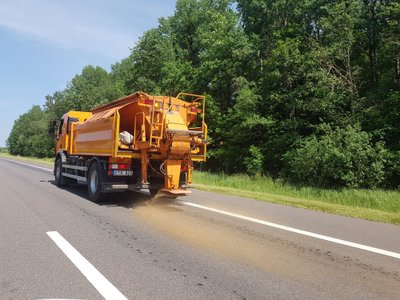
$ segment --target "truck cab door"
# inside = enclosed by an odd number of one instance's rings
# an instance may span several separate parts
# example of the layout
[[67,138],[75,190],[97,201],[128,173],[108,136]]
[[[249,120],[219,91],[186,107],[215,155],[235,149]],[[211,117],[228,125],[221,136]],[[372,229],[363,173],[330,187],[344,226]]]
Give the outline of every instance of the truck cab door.
[[66,124],[67,122],[65,121],[66,117],[65,117],[60,120],[60,122],[57,132],[56,152],[60,151],[61,150],[65,150],[66,148]]

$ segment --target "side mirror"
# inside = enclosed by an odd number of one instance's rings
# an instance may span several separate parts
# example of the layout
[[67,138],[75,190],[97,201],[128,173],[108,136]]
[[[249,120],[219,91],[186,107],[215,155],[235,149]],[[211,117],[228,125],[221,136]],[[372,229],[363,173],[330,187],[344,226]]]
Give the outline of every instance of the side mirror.
[[52,120],[49,125],[49,129],[48,133],[50,137],[51,136],[53,138],[55,138],[55,129],[57,122],[58,121]]

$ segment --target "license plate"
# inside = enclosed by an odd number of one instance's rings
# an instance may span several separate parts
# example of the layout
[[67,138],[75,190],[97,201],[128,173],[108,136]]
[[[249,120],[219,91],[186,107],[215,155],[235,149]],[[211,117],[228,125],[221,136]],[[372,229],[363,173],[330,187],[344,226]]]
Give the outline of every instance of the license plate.
[[112,173],[113,176],[131,176],[133,175],[133,171],[131,170],[113,170]]

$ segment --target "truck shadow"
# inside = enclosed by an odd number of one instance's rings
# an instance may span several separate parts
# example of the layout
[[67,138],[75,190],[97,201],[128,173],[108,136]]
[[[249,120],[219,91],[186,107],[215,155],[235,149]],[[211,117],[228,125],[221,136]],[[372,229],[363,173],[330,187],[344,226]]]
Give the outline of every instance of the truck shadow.
[[[173,203],[177,200],[177,197],[173,197],[164,195],[159,195],[153,196],[148,193],[150,192],[140,191],[131,191],[116,193],[112,193],[108,194],[104,200],[100,202],[92,202],[89,198],[87,185],[79,184],[71,184],[61,187],[57,187],[86,200],[100,206],[115,207],[133,208],[151,205],[163,205]],[[49,181],[52,185],[56,185],[53,179]]]

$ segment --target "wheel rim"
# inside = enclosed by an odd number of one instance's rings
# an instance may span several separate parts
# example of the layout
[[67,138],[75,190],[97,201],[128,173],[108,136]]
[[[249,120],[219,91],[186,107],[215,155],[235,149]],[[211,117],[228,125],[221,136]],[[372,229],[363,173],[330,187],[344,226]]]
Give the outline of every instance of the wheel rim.
[[92,193],[96,193],[98,186],[98,175],[97,170],[93,170],[90,177],[90,188]]

